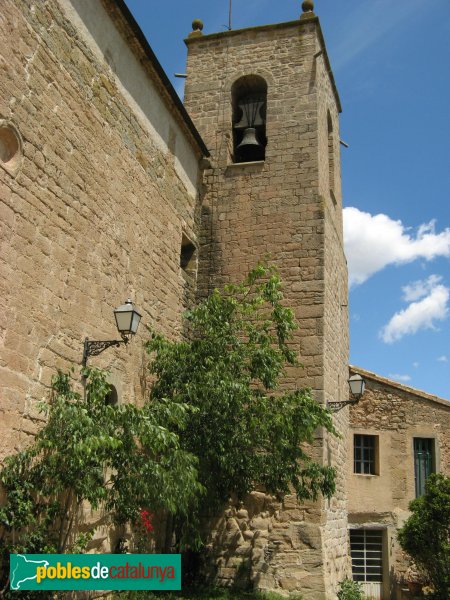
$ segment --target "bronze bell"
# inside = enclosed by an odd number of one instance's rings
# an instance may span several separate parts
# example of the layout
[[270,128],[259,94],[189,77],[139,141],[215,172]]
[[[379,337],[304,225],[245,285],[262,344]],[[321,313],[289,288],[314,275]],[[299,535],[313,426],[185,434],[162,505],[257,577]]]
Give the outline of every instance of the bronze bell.
[[256,129],[252,127],[248,127],[244,130],[243,139],[237,147],[238,150],[244,147],[249,146],[253,146],[262,147],[262,144],[257,140],[256,135]]

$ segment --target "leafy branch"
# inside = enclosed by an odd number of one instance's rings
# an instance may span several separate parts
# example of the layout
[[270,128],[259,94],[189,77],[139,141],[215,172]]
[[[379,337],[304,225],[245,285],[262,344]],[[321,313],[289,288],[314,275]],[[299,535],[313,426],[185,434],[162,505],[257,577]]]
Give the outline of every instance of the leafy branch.
[[296,326],[292,310],[284,305],[280,279],[275,268],[258,265],[241,285],[227,285],[223,293],[217,290],[186,315],[191,333],[190,340],[171,341],[154,332],[146,347],[151,354],[150,371],[157,377],[151,392],[151,402],[166,400],[195,408],[187,416],[186,427],[179,432],[182,448],[198,457],[199,481],[206,491],[200,511],[213,513],[232,495],[242,498],[257,485],[263,485],[268,492],[280,496],[290,492],[292,486],[300,499],[316,499],[320,493],[330,498],[335,489],[335,473],[333,468],[321,465],[311,459],[304,443],[312,443],[314,433],[319,426],[336,435],[330,413],[315,401],[309,390],[280,391],[278,385],[286,364],[296,364],[296,356],[290,343]]

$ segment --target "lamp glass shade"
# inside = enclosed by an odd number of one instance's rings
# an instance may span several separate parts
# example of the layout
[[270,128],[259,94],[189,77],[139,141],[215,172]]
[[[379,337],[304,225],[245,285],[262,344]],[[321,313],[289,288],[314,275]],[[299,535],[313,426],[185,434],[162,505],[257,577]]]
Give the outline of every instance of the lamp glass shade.
[[125,304],[120,306],[114,310],[116,321],[118,331],[122,334],[135,334],[137,330],[141,317],[140,313],[136,310],[131,300],[127,300]]
[[131,324],[131,331],[134,335],[135,334],[138,328],[140,322],[141,316],[136,310],[134,310]]
[[365,381],[360,374],[356,374],[351,376],[348,381],[350,388],[352,394],[357,397],[361,397],[363,395],[365,388]]

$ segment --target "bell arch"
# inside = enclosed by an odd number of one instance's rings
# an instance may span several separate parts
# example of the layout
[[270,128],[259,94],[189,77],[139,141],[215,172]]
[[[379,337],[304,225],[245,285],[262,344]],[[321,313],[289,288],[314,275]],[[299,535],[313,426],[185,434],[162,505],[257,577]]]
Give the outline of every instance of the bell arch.
[[232,115],[233,153],[234,163],[260,161],[265,159],[265,148],[267,144],[266,129],[267,95],[268,86],[265,79],[259,75],[252,74],[243,76],[236,80],[231,87]]

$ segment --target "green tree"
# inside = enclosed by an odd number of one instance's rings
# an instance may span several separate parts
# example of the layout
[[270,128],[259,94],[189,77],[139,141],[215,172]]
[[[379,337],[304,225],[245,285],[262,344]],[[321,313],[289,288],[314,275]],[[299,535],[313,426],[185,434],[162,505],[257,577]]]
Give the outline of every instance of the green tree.
[[150,402],[167,399],[176,404],[181,403],[196,408],[187,415],[187,425],[180,433],[182,448],[198,457],[199,480],[206,490],[202,507],[213,513],[232,494],[242,499],[257,484],[263,485],[268,492],[281,497],[293,488],[300,499],[316,499],[320,492],[329,498],[335,491],[335,469],[313,462],[304,445],[313,441],[313,434],[320,426],[335,434],[331,414],[312,397],[310,390],[300,389],[283,391],[277,386],[287,364],[294,365],[297,357],[289,344],[295,326],[292,310],[284,306],[280,279],[275,269],[258,266],[241,285],[227,285],[223,293],[217,290],[186,315],[190,337],[184,341],[170,341],[154,332],[146,347],[152,355],[150,370],[156,377],[151,393]]
[[83,503],[103,509],[113,523],[122,524],[135,521],[143,507],[155,513],[164,510],[175,516],[186,534],[191,533],[198,541],[198,515],[207,505],[213,513],[231,493],[242,499],[257,484],[264,485],[268,492],[281,496],[294,488],[299,498],[316,498],[320,492],[329,497],[334,491],[335,470],[312,461],[305,448],[305,443],[313,443],[313,433],[320,427],[334,433],[331,414],[315,401],[308,390],[281,391],[276,386],[286,364],[295,364],[296,356],[288,344],[295,326],[292,311],[284,306],[279,277],[273,269],[257,267],[243,284],[227,286],[223,294],[217,291],[187,315],[190,331],[189,341],[171,342],[154,333],[147,347],[152,354],[151,371],[156,377],[149,399],[142,408],[130,404],[113,407],[104,403],[109,390],[105,372],[86,368],[86,394],[74,392],[70,375],[60,373],[54,378],[51,402],[43,405],[48,420],[29,448],[8,459],[0,475],[6,501],[0,511],[0,548],[4,561],[9,552],[30,553],[80,551],[89,539],[89,532],[80,532],[80,514]]
[[450,596],[450,478],[440,474],[432,474],[427,480],[425,486],[425,494],[410,503],[409,508],[412,514],[399,531],[398,538],[401,546],[412,558],[417,566],[426,572],[435,591],[435,600],[447,600]]
[[69,374],[58,373],[53,382],[53,393],[50,403],[41,406],[47,413],[47,421],[29,448],[7,459],[0,478],[7,500],[0,509],[0,549],[4,566],[9,552],[45,553],[50,552],[64,553],[69,549],[80,550],[90,537],[85,533],[79,534],[79,519],[83,502],[89,502],[94,509],[102,508],[113,523],[120,524],[137,521],[141,508],[151,507],[152,511],[166,510],[176,514],[186,512],[202,489],[198,482],[196,458],[181,447],[178,432],[182,431],[191,408],[181,403],[176,404],[166,399],[155,400],[141,408],[128,404],[112,407],[104,402],[109,389],[105,372],[94,369],[86,369],[86,394],[81,395],[74,391]]

